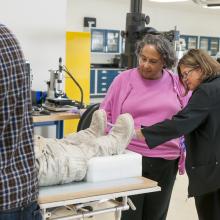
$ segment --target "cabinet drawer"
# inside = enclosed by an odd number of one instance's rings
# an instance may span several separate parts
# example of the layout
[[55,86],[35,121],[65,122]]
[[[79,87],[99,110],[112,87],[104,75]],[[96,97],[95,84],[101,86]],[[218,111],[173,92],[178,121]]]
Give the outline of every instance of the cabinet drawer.
[[109,87],[114,79],[118,74],[118,71],[110,70],[106,71],[101,71],[99,72],[98,70],[98,84],[97,82],[98,86],[97,91],[99,93],[106,93]]
[[90,97],[93,98],[98,98],[103,97],[106,95],[107,91],[115,77],[123,70],[120,69],[91,69],[90,75],[91,73],[90,82]]

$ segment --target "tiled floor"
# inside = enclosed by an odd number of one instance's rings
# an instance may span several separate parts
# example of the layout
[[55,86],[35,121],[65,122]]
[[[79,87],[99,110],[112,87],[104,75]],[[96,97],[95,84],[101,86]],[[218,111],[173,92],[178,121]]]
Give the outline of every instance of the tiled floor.
[[171,200],[170,206],[169,208],[167,220],[198,220],[198,219],[194,202],[194,199],[192,198],[187,199],[187,191],[188,183],[188,179],[186,175],[182,176],[179,176],[178,174],[174,188],[173,194]]

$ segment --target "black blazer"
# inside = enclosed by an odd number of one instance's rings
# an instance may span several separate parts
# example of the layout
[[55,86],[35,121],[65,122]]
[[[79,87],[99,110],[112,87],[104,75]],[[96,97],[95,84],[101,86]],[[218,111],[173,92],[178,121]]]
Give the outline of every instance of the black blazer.
[[150,148],[156,147],[158,145],[171,139],[185,135],[186,151],[186,169],[189,180],[189,189],[188,187],[189,196],[197,196],[220,189],[220,76],[214,78],[210,78],[204,81],[193,93],[186,107],[178,113],[170,120],[166,120],[149,127],[144,127],[142,130],[143,135],[145,136],[146,142]]

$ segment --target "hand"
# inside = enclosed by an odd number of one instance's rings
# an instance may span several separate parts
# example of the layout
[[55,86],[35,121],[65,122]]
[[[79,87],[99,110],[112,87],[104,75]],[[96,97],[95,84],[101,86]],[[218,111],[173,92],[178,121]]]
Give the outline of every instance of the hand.
[[141,129],[135,129],[135,133],[136,139],[140,140],[144,140],[145,139],[141,131]]

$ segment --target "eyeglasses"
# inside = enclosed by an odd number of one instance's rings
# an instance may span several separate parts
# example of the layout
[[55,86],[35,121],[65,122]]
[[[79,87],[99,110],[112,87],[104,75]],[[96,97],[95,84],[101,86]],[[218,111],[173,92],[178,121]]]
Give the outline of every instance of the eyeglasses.
[[181,78],[184,80],[186,80],[194,70],[198,68],[199,67],[194,67],[196,68],[193,68],[185,72],[184,72],[181,74]]
[[140,64],[144,64],[148,63],[150,65],[158,65],[156,64],[160,63],[161,60],[155,59],[150,59],[143,56],[140,56],[139,58],[139,62]]

